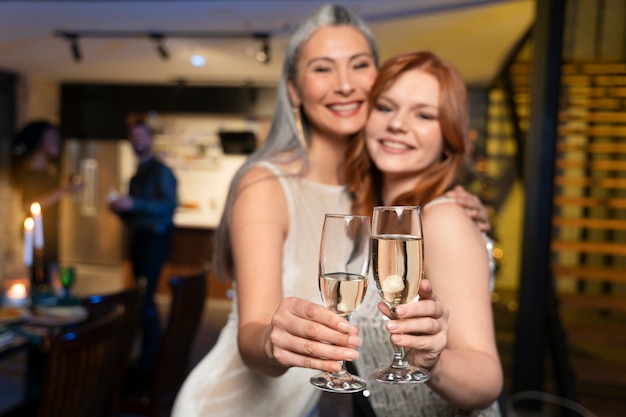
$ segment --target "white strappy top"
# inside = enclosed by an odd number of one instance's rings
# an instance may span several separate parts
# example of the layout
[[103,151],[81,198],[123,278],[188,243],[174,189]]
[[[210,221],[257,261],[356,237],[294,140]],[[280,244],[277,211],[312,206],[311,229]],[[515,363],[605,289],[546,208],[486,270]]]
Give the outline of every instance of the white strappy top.
[[[237,341],[238,325],[237,299],[235,297],[228,320],[213,348],[191,372],[178,394],[172,412],[172,417],[238,417],[250,415],[273,417],[303,417],[315,412],[320,392],[310,384],[309,378],[318,371],[301,368],[292,368],[283,375],[275,378],[263,376],[253,372],[244,364],[239,354]],[[283,247],[283,273],[282,280],[284,297],[295,296],[321,303],[318,286],[317,265],[322,226],[325,213],[350,213],[350,200],[343,186],[331,186],[312,182],[283,172],[276,165],[263,161],[259,165],[265,167],[278,177],[288,204],[289,220],[289,232]]]

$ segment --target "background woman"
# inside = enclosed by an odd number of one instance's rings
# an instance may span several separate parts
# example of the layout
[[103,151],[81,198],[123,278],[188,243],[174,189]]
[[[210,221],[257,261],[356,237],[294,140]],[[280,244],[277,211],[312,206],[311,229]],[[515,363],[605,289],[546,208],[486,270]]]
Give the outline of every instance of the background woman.
[[62,143],[58,126],[44,120],[36,120],[27,124],[17,133],[12,144],[11,174],[13,183],[21,191],[22,201],[26,216],[30,214],[30,203],[39,202],[42,208],[44,232],[44,272],[47,280],[48,270],[51,263],[57,263],[59,259],[58,249],[59,243],[59,207],[58,202],[64,195],[79,191],[82,187],[82,183],[72,183],[62,186],[59,177],[59,159],[62,147]]

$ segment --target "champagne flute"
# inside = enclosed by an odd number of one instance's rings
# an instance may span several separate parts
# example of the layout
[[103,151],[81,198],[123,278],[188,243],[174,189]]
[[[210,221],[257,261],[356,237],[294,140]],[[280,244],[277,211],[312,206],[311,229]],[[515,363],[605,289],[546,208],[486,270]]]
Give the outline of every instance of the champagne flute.
[[[322,232],[319,260],[319,287],[322,300],[327,308],[349,320],[351,315],[363,301],[366,292],[369,267],[371,258],[370,223],[370,218],[365,216],[326,214]],[[313,385],[322,390],[341,393],[352,393],[362,391],[366,386],[365,380],[348,372],[343,361],[341,361],[341,370],[337,373],[323,372],[313,376],[310,381]]]
[[[423,238],[421,220],[421,208],[417,206],[380,206],[374,208],[372,223],[372,241],[373,275],[380,295],[384,302],[388,305],[395,317],[395,310],[398,305],[418,300],[419,285],[423,276],[424,266]],[[404,347],[394,345],[394,354],[392,364],[374,371],[372,375],[378,381],[393,383],[419,383],[427,381],[431,377],[427,370],[411,365],[406,361]]]

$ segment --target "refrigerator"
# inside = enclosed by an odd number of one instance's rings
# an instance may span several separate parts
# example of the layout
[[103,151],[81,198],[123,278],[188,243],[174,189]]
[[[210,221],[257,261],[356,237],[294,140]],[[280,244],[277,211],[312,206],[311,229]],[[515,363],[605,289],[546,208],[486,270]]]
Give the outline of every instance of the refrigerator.
[[85,184],[81,191],[61,200],[60,213],[60,261],[62,265],[106,267],[119,267],[124,261],[124,238],[122,221],[108,209],[107,195],[113,192],[126,193],[129,181],[136,168],[135,156],[127,140],[79,140],[71,139],[65,141],[62,159],[62,175],[69,180],[78,176]]

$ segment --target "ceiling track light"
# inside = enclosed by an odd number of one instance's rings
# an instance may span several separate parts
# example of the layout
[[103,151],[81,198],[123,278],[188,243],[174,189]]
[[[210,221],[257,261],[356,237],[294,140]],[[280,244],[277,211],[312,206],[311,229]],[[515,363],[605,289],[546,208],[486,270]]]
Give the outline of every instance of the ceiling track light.
[[212,31],[181,31],[159,32],[117,31],[101,31],[93,30],[65,31],[59,30],[54,32],[55,36],[62,37],[68,40],[74,60],[78,62],[83,58],[78,43],[78,38],[147,38],[155,42],[158,55],[164,60],[169,59],[169,52],[166,48],[164,42],[165,38],[185,38],[208,39],[241,39],[250,38],[261,41],[262,45],[255,55],[258,61],[265,64],[269,63],[271,55],[269,41],[270,33],[264,32],[248,32],[226,31],[222,32]]
[[270,53],[269,36],[257,35],[256,37],[261,40],[262,44],[260,49],[256,52],[255,56],[258,61],[265,64],[269,63],[271,57]]
[[75,33],[65,33],[64,36],[69,43],[72,56],[75,62],[80,62],[82,59],[82,54],[78,43],[79,39],[79,35]]
[[165,35],[158,33],[152,33],[151,35],[150,33],[150,38],[155,42],[157,54],[164,60],[168,60],[169,58],[169,53],[164,44]]

